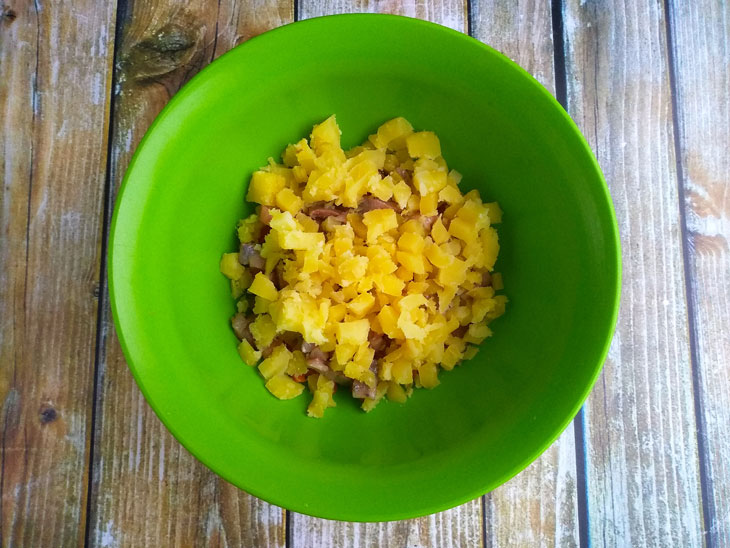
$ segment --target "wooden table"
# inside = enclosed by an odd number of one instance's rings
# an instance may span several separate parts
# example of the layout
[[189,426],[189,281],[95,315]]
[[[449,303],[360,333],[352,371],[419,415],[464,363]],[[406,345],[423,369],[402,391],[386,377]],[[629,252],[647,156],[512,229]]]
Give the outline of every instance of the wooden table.
[[[303,547],[404,546],[730,546],[730,6],[719,0],[408,0],[403,2],[384,0],[117,0],[0,0],[0,378],[2,453],[0,545],[8,547],[279,546]],[[506,485],[459,508],[419,519],[382,524],[355,524],[315,519],[271,506],[224,482],[189,455],[168,433],[143,399],[125,363],[113,328],[106,289],[106,239],[114,197],[131,155],[150,122],[181,85],[217,56],[254,35],[297,19],[350,11],[392,12],[432,20],[474,36],[514,58],[558,97],[586,135],[602,166],[614,201],[623,244],[624,283],[619,324],[600,380],[571,428],[537,461]]]

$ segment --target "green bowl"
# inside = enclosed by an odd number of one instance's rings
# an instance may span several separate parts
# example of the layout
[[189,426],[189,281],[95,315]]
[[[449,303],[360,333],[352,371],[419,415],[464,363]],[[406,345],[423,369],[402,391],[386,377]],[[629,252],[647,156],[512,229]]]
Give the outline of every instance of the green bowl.
[[[117,330],[130,367],[147,400],[171,432],[188,450],[222,477],[262,499],[302,513],[339,520],[372,521],[403,519],[440,511],[472,499],[504,483],[541,454],[571,421],[595,382],[610,343],[619,301],[620,255],[617,227],[608,191],[598,165],[579,130],[552,96],[521,68],[492,49],[458,32],[414,19],[380,15],[346,15],[314,19],[282,27],[247,42],[208,66],[175,96],[153,124],[137,150],[117,200],[110,241],[110,294]],[[504,210],[498,271],[502,271],[509,302],[506,314],[491,325],[495,335],[484,343],[477,357],[440,376],[442,384],[433,390],[417,390],[406,405],[385,402],[366,415],[347,394],[337,394],[337,405],[320,420],[306,418],[307,395],[284,402],[270,396],[256,370],[241,363],[229,321],[234,309],[227,282],[217,269],[221,253],[235,249],[234,223],[252,209],[243,200],[250,173],[334,112],[343,132],[343,147],[360,143],[385,120],[404,115],[416,128],[436,131],[449,166],[463,173],[463,189],[477,188],[485,201],[497,200]]]

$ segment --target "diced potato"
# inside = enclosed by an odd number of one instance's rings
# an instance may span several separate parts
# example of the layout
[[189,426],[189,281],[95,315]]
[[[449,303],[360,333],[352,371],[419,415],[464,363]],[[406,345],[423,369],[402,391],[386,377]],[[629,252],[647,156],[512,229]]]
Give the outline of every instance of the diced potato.
[[256,275],[248,290],[252,294],[259,296],[269,301],[275,301],[278,296],[278,292],[272,281],[266,276],[260,272],[256,274]]
[[370,327],[368,319],[361,319],[347,322],[342,322],[337,325],[336,333],[338,344],[352,344],[357,346],[367,343]]
[[406,252],[415,254],[419,254],[424,250],[425,240],[421,235],[413,232],[406,232],[401,235],[397,244],[400,249]]
[[441,383],[438,379],[438,369],[435,363],[423,363],[419,368],[419,379],[422,386],[429,389],[436,386]]
[[275,337],[277,328],[270,315],[263,313],[256,316],[256,319],[250,323],[249,328],[257,347],[262,350],[269,346]]
[[286,184],[286,179],[281,175],[264,171],[256,171],[252,176],[248,189],[246,200],[268,206],[274,206],[276,197],[279,191],[285,188]]
[[408,154],[413,158],[421,158],[434,159],[441,156],[441,151],[440,142],[435,133],[428,131],[414,132],[406,138],[406,142],[408,150]]
[[438,214],[437,208],[438,206],[438,196],[436,192],[432,193],[421,196],[419,206],[420,211],[421,215],[426,216],[433,216]]
[[304,385],[294,381],[289,376],[281,374],[270,378],[265,385],[271,394],[278,398],[278,399],[285,400],[291,399],[301,394],[304,389]]
[[261,356],[261,352],[254,349],[248,341],[244,339],[238,346],[238,352],[241,358],[247,365],[254,366],[260,360]]
[[[242,297],[235,306],[240,314],[253,314],[248,325],[252,338],[240,342],[238,349],[243,362],[257,364],[270,392],[281,399],[294,397],[303,391],[305,378],[312,396],[307,412],[310,417],[322,417],[327,408],[335,405],[333,381],[310,370],[304,352],[273,342],[297,332],[304,341],[331,355],[331,369],[376,388],[376,398],[365,398],[361,407],[368,412],[387,394],[389,400],[404,402],[415,387],[432,388],[439,384],[438,367],[449,370],[464,359],[474,358],[479,343],[492,334],[486,324],[505,312],[506,297],[494,293],[503,286],[500,274],[492,274],[491,286],[484,283],[497,258],[499,245],[496,231],[489,225],[500,222],[502,213],[497,203],[484,204],[477,190],[461,195],[459,173],[450,169],[441,154],[440,142],[433,132],[416,132],[403,117],[385,122],[365,143],[344,153],[340,145],[341,133],[333,115],[313,128],[310,140],[304,139],[284,149],[282,166],[273,160],[252,175],[246,198],[269,208],[270,219],[254,214],[238,222],[237,231],[241,243],[254,243],[264,266],[247,268],[238,262],[238,253],[224,254],[219,268],[231,281],[231,292],[237,300],[247,290],[254,297]],[[357,212],[365,195],[397,203],[400,209],[374,209],[361,214]],[[454,336],[460,326],[467,327],[464,336]],[[272,350],[261,362],[263,349]],[[339,212],[350,207],[345,217]]]
[[391,209],[377,209],[366,212],[363,216],[363,222],[367,228],[367,243],[375,243],[379,236],[397,227],[398,223],[395,212]]
[[285,188],[278,192],[275,198],[276,207],[289,212],[294,215],[300,210],[303,204],[303,200],[290,189],[289,188]]
[[264,378],[268,380],[275,376],[284,374],[290,361],[292,356],[290,351],[283,345],[278,345],[273,351],[270,356],[261,362],[258,367],[259,371]]
[[240,263],[238,259],[239,253],[226,253],[222,255],[220,263],[220,271],[227,277],[232,280],[239,280],[245,273],[245,268]]
[[398,403],[405,403],[407,400],[407,396],[405,391],[402,386],[397,383],[393,382],[389,382],[386,394],[387,394],[387,398],[391,401],[394,401]]
[[396,139],[406,137],[412,133],[413,133],[413,128],[411,125],[405,118],[398,117],[384,123],[379,127],[373,143],[377,148],[387,147]]
[[351,313],[358,317],[362,317],[371,310],[375,303],[375,299],[373,295],[369,293],[362,293],[349,302],[347,306]]

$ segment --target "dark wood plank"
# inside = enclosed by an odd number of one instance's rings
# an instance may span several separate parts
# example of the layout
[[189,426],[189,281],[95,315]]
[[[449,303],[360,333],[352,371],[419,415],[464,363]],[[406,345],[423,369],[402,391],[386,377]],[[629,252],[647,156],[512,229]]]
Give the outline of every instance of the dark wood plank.
[[702,515],[685,288],[682,260],[682,247],[665,21],[662,3],[646,0],[591,2],[567,0],[563,9],[569,111],[586,135],[604,171],[616,209],[622,242],[623,274],[622,305],[616,333],[602,374],[585,408],[588,501],[591,541],[600,546],[701,546]]
[[[479,546],[482,541],[482,511],[481,498],[448,511],[418,519],[405,521],[373,524],[340,522],[323,520],[291,512],[291,534],[290,545],[296,547],[381,546]],[[302,19],[323,15],[339,13],[368,12],[391,13],[427,19],[466,32],[467,28],[466,2],[454,0],[443,2],[436,0],[403,3],[395,2],[324,0],[306,0],[299,3],[299,12]]]
[[[285,511],[248,495],[222,480],[192,457],[168,432],[147,404],[130,374],[120,348],[105,300],[103,351],[98,380],[98,392],[90,530],[90,546],[284,546]],[[136,145],[153,119],[179,87],[215,57],[248,38],[293,19],[293,3],[289,0],[257,0],[249,2],[206,0],[183,3],[168,0],[157,2],[137,1],[123,5],[119,15],[122,25],[116,58],[117,82],[113,118],[111,172],[115,193]]]
[[0,251],[0,397],[2,401],[2,433],[0,485],[0,546],[71,546],[83,544],[85,522],[99,274],[104,181],[108,130],[108,103],[114,29],[114,4],[82,0],[71,4],[25,1],[4,3],[0,9]]
[[[486,537],[488,546],[578,546],[579,539],[576,466],[574,428],[572,423],[559,439],[533,464],[509,482],[486,495]],[[480,0],[472,2],[473,36],[502,52],[526,69],[551,92],[555,95],[555,80],[552,19],[550,3],[533,0]]]
[[695,2],[670,2],[676,80],[678,139],[687,233],[685,245],[690,279],[689,293],[694,319],[693,330],[697,372],[696,385],[700,398],[701,443],[704,453],[703,466],[707,504],[704,509],[709,541],[716,547],[730,546],[730,405],[730,290],[730,66],[730,3],[704,0]]

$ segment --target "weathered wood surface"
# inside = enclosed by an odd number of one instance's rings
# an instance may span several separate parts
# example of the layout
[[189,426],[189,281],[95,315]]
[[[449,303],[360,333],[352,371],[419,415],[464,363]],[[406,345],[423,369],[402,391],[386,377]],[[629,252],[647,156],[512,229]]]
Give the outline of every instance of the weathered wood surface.
[[[145,401],[125,363],[105,299],[102,319],[103,333],[99,371],[89,537],[90,546],[284,546],[285,511],[248,495],[222,480],[191,456],[168,432]],[[157,2],[137,1],[121,6],[117,41],[114,106],[111,142],[111,185],[115,194],[131,155],[150,123],[179,87],[217,56],[248,38],[293,20],[293,3],[283,0],[241,2],[206,0],[182,3],[170,0]]]
[[[517,476],[485,497],[485,537],[487,546],[503,547],[510,546],[578,546],[579,540],[578,507],[574,428],[571,424],[559,439],[533,464]],[[553,32],[550,3],[533,0],[481,0],[472,2],[471,34],[514,60],[534,76],[555,96],[556,78],[554,63]]]
[[730,123],[730,3],[705,0],[697,2],[675,2],[669,14],[672,32],[677,104],[678,140],[687,234],[685,250],[688,260],[689,289],[688,297],[693,315],[693,331],[695,347],[696,387],[699,398],[700,445],[704,455],[702,470],[705,487],[705,524],[708,530],[707,540],[714,546],[730,546],[730,334]]
[[86,514],[89,449],[101,241],[101,210],[107,149],[108,103],[115,16],[113,4],[82,0],[70,7],[51,2],[17,2],[3,7],[0,20],[0,386],[2,434],[0,484],[0,546],[71,546],[82,544]]
[[622,242],[623,266],[623,297],[617,329],[604,370],[586,405],[586,453],[590,539],[598,546],[701,546],[703,539],[698,457],[682,249],[682,229],[680,221],[665,20],[662,3],[649,0],[592,2],[570,0],[564,4],[565,58],[567,73],[568,109],[588,139],[602,167],[614,201]]
[[298,11],[299,19],[304,19],[327,15],[346,13],[379,13],[403,15],[435,22],[462,32],[467,32],[468,20],[468,7],[467,0],[298,0]]
[[[584,430],[571,428],[532,466],[495,492],[455,509],[421,519],[385,524],[334,523],[284,511],[247,495],[208,472],[172,438],[147,405],[127,369],[111,323],[103,275],[104,219],[134,148],[153,118],[181,85],[215,57],[248,38],[294,19],[293,0],[195,0],[190,3],[138,1],[56,3],[5,0],[0,6],[0,372],[2,443],[0,482],[0,546],[481,546],[543,545],[672,546],[730,546],[730,315],[730,149],[730,8],[726,2],[534,0],[356,0],[300,0],[297,7],[300,18],[346,12],[398,13],[431,20],[474,35],[515,59],[552,91],[566,79],[568,109],[588,138],[603,168],[616,206],[623,244],[624,290],[618,329],[604,372],[587,404]],[[110,192],[106,212],[103,203],[106,162]],[[551,8],[564,32],[552,28]],[[586,469],[575,459],[585,451]],[[93,404],[95,352],[98,362]],[[116,77],[112,93],[112,55]]]

